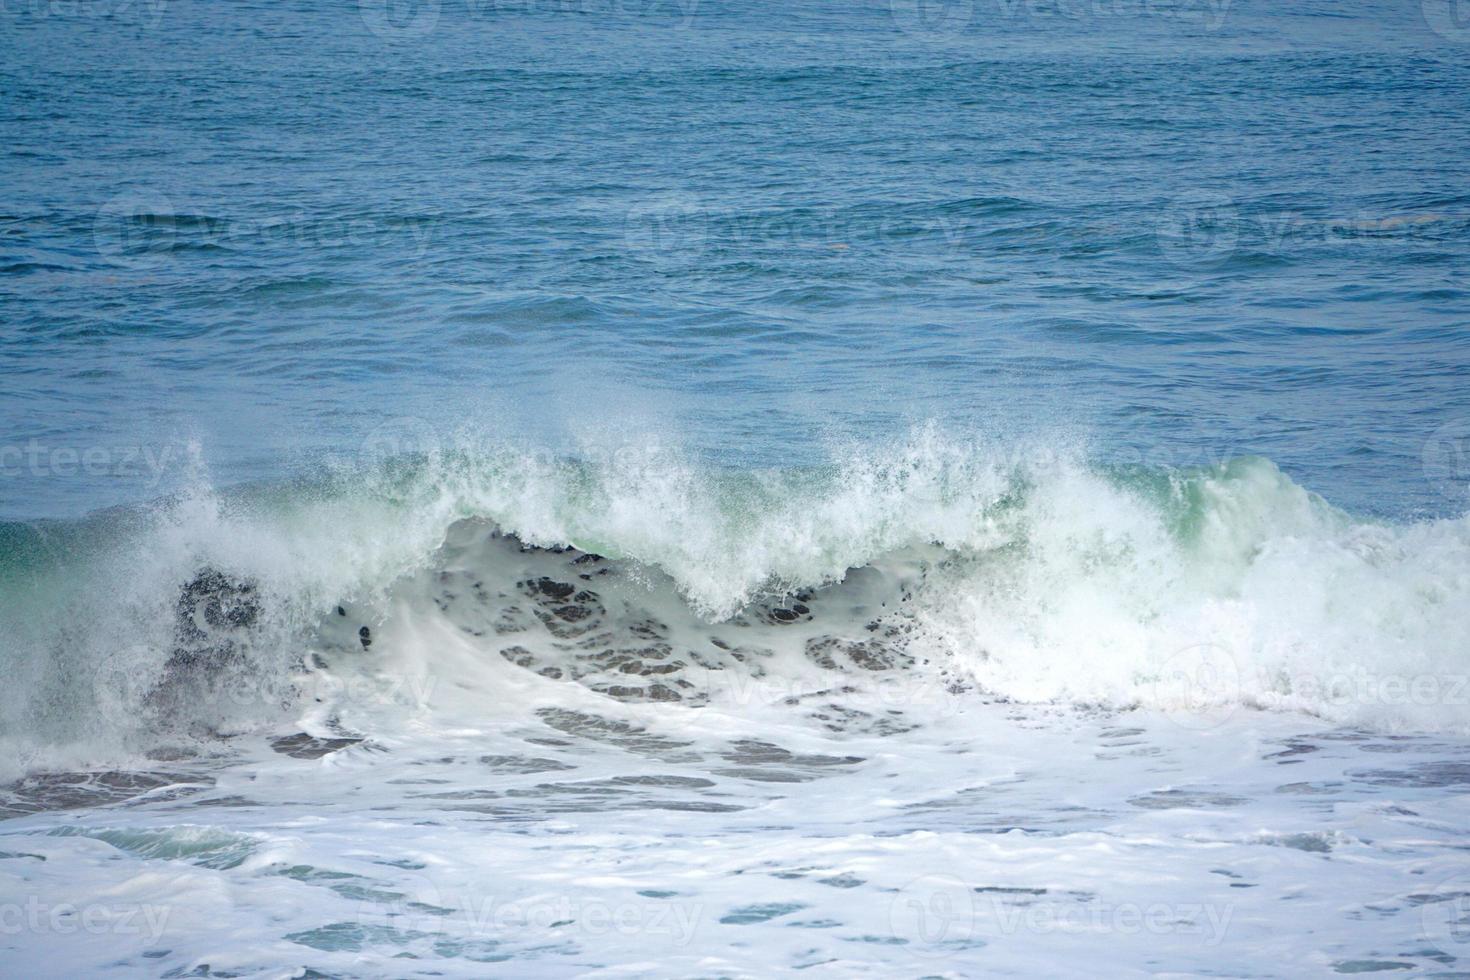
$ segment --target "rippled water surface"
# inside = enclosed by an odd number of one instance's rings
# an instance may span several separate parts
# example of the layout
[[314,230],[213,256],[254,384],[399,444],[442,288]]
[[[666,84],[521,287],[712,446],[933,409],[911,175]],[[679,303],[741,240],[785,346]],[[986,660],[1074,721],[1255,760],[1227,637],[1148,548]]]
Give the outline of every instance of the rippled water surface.
[[970,431],[1083,439],[1105,456],[1185,465],[1259,452],[1337,503],[1388,514],[1456,511],[1418,475],[1425,440],[1467,414],[1467,45],[1438,3],[1260,4],[907,3],[487,2],[240,4],[11,2],[6,5],[0,129],[5,148],[0,409],[16,444],[173,450],[163,466],[109,462],[55,481],[25,463],[0,491],[8,515],[73,514],[181,480],[188,443],[197,440],[217,480],[266,479],[356,450],[387,417],[420,420],[441,440],[464,431],[569,449],[609,419],[740,466],[819,458],[830,439],[886,437],[930,418]]

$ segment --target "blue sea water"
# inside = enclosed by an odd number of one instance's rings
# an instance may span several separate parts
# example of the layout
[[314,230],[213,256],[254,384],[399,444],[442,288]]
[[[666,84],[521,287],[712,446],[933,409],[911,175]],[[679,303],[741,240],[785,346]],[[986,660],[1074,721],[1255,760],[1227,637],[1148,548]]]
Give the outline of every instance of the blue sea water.
[[31,976],[465,976],[1318,975],[1390,971],[1453,975],[1469,963],[1470,541],[1470,18],[1451,0],[1266,3],[1237,0],[732,0],[0,0],[0,959]]
[[[1101,457],[1179,466],[1259,453],[1340,506],[1389,515],[1447,514],[1461,508],[1422,476],[1421,453],[1438,430],[1469,415],[1467,44],[1424,3],[1307,4],[1086,2],[701,3],[696,0],[241,4],[7,0],[3,36],[3,414],[7,444],[42,454],[7,458],[0,514],[62,517],[175,488],[191,442],[218,483],[277,479],[358,447],[385,419],[421,419],[444,441],[464,433],[567,450],[606,422],[735,466],[810,463],[835,439],[886,440],[933,419],[960,433],[1078,439]],[[125,457],[143,446],[174,461],[161,473]],[[96,465],[69,467],[65,450],[91,450]]]

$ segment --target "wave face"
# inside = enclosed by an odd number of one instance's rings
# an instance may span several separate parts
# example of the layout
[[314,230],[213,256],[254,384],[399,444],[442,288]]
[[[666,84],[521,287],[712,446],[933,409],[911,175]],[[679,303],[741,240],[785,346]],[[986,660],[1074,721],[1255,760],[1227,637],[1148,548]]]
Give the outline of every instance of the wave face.
[[[385,705],[464,714],[528,710],[570,683],[616,699],[670,702],[673,711],[731,699],[780,701],[830,722],[879,730],[966,696],[1155,707],[1196,716],[1255,708],[1302,711],[1365,727],[1452,730],[1470,729],[1464,677],[1470,640],[1470,518],[1398,524],[1355,519],[1294,483],[1268,460],[1248,457],[1198,471],[1108,467],[1067,451],[1000,451],[921,432],[900,445],[834,452],[827,465],[797,470],[724,470],[652,445],[582,460],[508,451],[420,456],[314,480],[217,492],[206,485],[146,509],[106,512],[77,523],[4,526],[4,739],[22,768],[91,758],[104,749],[143,752],[165,740],[212,738],[310,712],[340,722],[354,711],[341,697],[349,677],[402,687],[405,677],[427,685],[409,699],[375,699],[376,715],[357,724],[393,724]],[[455,691],[502,690],[492,705]]]

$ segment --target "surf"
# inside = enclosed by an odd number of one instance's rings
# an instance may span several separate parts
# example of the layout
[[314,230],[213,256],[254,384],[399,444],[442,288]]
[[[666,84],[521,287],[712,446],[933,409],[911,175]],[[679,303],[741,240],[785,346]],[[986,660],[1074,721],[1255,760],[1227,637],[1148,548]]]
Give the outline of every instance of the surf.
[[[487,708],[448,694],[458,684],[493,690],[524,682],[492,711],[533,711],[569,683],[611,700],[664,702],[674,712],[757,699],[851,716],[841,724],[881,729],[966,696],[1188,712],[1282,710],[1370,728],[1465,731],[1470,724],[1463,652],[1470,647],[1470,523],[1465,517],[1398,523],[1348,515],[1257,456],[1189,469],[1110,465],[1069,449],[997,449],[924,431],[899,444],[834,451],[822,466],[738,470],[692,459],[662,446],[634,446],[596,458],[511,450],[419,453],[285,483],[218,489],[207,483],[149,506],[101,512],[81,521],[6,525],[3,582],[4,739],[21,770],[87,760],[109,745],[143,753],[161,741],[213,739],[312,719],[342,725],[329,691],[386,672],[419,692],[384,702],[428,705],[442,722]],[[392,725],[383,711],[358,725]]]

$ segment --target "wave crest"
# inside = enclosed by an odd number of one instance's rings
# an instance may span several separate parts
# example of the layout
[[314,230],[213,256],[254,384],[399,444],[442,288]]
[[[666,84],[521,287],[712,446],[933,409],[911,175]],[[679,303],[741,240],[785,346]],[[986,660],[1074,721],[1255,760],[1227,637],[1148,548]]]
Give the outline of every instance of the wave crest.
[[[827,643],[856,671],[866,659],[1010,698],[1146,705],[1197,712],[1239,705],[1303,710],[1362,725],[1461,729],[1470,725],[1470,693],[1456,688],[1470,644],[1470,518],[1399,525],[1354,519],[1297,485],[1265,459],[1247,458],[1195,471],[1108,468],[1070,451],[1003,452],[921,432],[899,446],[835,450],[825,466],[743,471],[698,463],[656,444],[575,459],[507,450],[404,455],[312,482],[217,492],[207,486],[144,510],[101,514],[72,525],[6,526],[3,658],[15,681],[4,694],[7,740],[98,741],[139,727],[140,705],[179,664],[179,595],[209,569],[249,586],[253,611],[248,642],[232,640],[226,672],[268,682],[275,711],[294,711],[302,669],[311,670],[335,619],[348,614],[383,638],[370,653],[353,632],[335,640],[339,656],[383,657],[436,619],[467,634],[427,583],[464,571],[487,593],[480,620],[527,601],[522,555],[565,547],[606,560],[630,583],[599,615],[607,636],[576,639],[548,632],[541,647],[492,639],[481,645],[497,659],[553,679],[593,678],[587,686],[616,695],[608,671],[648,677],[607,651],[632,648],[638,622],[663,621],[676,633],[655,638],[686,668],[703,655],[725,669],[788,672],[829,667],[808,645]],[[243,706],[197,705],[219,727],[257,723],[264,698]],[[817,625],[791,630],[769,616],[799,593],[820,615]],[[737,622],[748,647],[771,650],[770,658],[731,658]],[[513,550],[464,543],[465,534],[515,542]],[[608,661],[595,671],[575,667],[583,654]],[[143,679],[116,691],[119,676]]]

